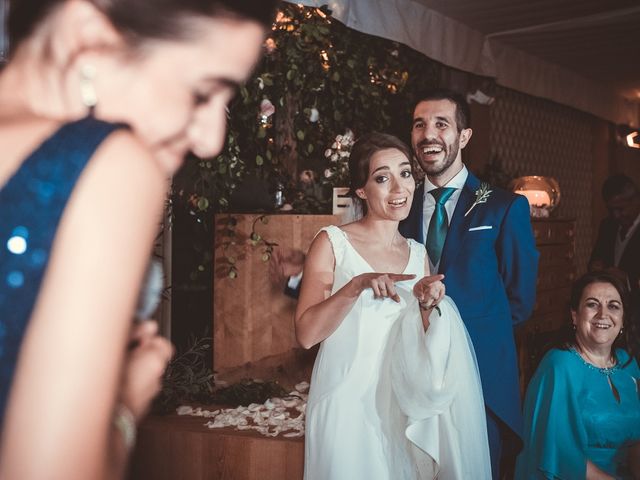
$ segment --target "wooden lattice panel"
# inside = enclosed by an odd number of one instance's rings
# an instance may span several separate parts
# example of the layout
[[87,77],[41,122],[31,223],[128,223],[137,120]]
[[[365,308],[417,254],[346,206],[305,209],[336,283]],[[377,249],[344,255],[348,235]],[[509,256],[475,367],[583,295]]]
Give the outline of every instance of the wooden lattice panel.
[[[283,290],[274,285],[269,278],[269,263],[263,258],[265,245],[260,243],[253,247],[248,241],[254,221],[261,215],[251,214],[233,214],[237,222],[234,228],[237,245],[225,250],[219,246],[221,235],[217,234],[215,268],[218,272],[214,280],[214,311],[213,330],[214,334],[213,363],[214,368],[218,373],[274,356],[292,354],[296,345],[293,324],[295,301],[284,295]],[[256,222],[255,231],[264,239],[283,247],[299,249],[306,252],[313,238],[320,228],[332,224],[339,224],[339,218],[328,215],[268,215],[268,223]],[[237,278],[222,276],[229,255],[234,257]],[[216,225],[223,226],[228,214],[216,216]],[[244,244],[244,258],[240,258],[242,254],[239,244]]]

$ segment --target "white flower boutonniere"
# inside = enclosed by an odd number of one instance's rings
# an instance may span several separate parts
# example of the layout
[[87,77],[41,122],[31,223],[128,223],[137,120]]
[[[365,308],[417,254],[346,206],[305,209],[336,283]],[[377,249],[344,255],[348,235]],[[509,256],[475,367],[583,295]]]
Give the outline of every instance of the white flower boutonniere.
[[477,205],[482,203],[486,203],[489,197],[492,192],[488,183],[483,182],[480,186],[475,193],[476,197],[473,203],[467,211],[464,216],[466,217],[473,209]]

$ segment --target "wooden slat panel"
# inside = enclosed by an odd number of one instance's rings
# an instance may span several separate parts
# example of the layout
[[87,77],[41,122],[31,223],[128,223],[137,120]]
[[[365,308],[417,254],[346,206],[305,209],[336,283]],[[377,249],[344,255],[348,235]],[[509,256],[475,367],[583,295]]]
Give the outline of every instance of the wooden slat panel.
[[532,223],[534,235],[537,245],[562,244],[572,243],[575,235],[575,226],[573,222],[564,221],[542,220],[537,220]]
[[[215,277],[214,282],[214,317],[213,321],[214,343],[214,369],[220,373],[247,363],[290,352],[297,346],[293,328],[295,301],[285,296],[282,291],[271,283],[268,273],[268,263],[262,260],[263,246],[254,247],[245,243],[251,233],[252,224],[261,215],[251,214],[233,214],[238,223],[234,228],[238,245],[228,248],[225,255],[240,256],[245,250],[245,258],[236,262],[238,277],[234,279]],[[314,236],[321,227],[331,224],[339,224],[339,217],[327,215],[269,215],[267,224],[257,221],[256,232],[270,242],[274,242],[283,247],[300,249],[306,252]],[[217,248],[214,272],[224,263],[223,249]],[[223,224],[228,215],[218,215],[215,224]]]
[[537,297],[538,299],[546,297],[549,290],[553,290],[571,285],[576,277],[575,268],[571,263],[566,265],[557,265],[553,266],[539,267],[539,272],[537,282]]
[[129,480],[301,480],[303,475],[304,447],[304,438],[264,437],[254,432],[241,432],[230,429],[209,429],[204,426],[207,420],[200,417],[181,417],[176,414],[160,417],[150,417],[140,426],[137,446],[132,458]]
[[567,309],[570,296],[570,286],[568,285],[562,288],[557,288],[553,290],[546,291],[544,295],[539,295],[536,299],[532,318],[554,311],[565,310]]

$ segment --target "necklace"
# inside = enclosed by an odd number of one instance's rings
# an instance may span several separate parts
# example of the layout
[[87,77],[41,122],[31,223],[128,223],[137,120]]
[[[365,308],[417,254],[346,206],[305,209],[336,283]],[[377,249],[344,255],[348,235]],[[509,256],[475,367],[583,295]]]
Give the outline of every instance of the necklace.
[[616,361],[614,355],[610,353],[605,366],[600,366],[596,360],[591,355],[588,350],[583,349],[578,343],[577,347],[577,351],[584,360],[591,365],[599,369],[611,369],[616,365]]
[[575,347],[571,347],[571,351],[590,369],[598,372],[605,376],[614,397],[619,404],[620,402],[620,396],[618,391],[613,382],[611,377],[614,372],[619,369],[619,365],[620,364],[616,363],[610,367],[599,367],[593,364],[586,360],[583,356]]

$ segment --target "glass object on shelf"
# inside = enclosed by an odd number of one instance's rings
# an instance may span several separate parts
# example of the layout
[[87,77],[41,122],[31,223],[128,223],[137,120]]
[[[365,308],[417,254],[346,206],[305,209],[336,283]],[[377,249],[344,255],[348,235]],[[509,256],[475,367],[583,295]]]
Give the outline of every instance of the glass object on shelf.
[[530,208],[531,216],[537,218],[544,218],[549,217],[552,211],[558,206],[560,199],[560,190],[558,182],[553,177],[535,176],[525,176],[514,179],[511,183],[511,190],[515,193],[525,196],[529,202]]

